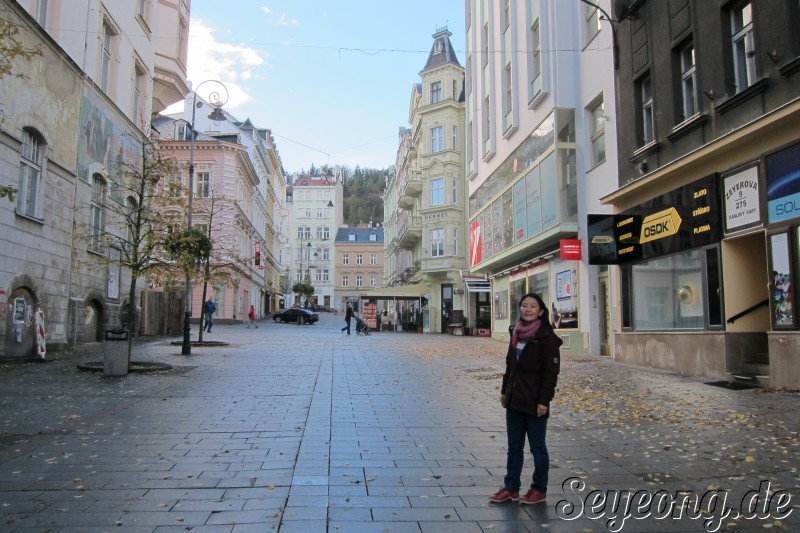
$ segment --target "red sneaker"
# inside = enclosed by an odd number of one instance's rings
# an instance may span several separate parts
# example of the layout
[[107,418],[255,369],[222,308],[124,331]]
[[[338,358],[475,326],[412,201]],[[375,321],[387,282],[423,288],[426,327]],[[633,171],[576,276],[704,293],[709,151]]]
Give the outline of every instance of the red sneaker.
[[492,503],[500,503],[508,501],[517,501],[519,498],[519,492],[515,492],[505,488],[501,488],[499,491],[489,497],[489,501]]
[[536,504],[541,502],[545,502],[546,498],[546,493],[534,489],[530,489],[527,493],[519,498],[520,503],[529,505]]

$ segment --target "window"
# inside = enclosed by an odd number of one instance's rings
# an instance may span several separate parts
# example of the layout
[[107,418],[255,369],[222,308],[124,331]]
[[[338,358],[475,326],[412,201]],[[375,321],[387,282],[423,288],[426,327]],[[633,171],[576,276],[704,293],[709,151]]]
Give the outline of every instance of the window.
[[316,238],[319,240],[323,238],[323,233],[324,227],[320,226],[319,225],[316,229]]
[[343,254],[342,257],[342,264],[344,265],[348,265],[349,263],[349,254]]
[[363,255],[361,254],[356,254],[356,265],[362,265],[363,263]]
[[431,96],[431,104],[435,104],[442,101],[442,85],[441,81],[437,81],[430,84]]
[[432,229],[431,232],[431,257],[439,257],[444,256],[444,229]]
[[369,240],[373,242],[376,242],[377,240],[377,236],[373,233],[372,232],[369,236]]
[[39,25],[44,28],[46,26],[47,12],[47,8],[48,0],[38,0],[36,7],[36,15],[35,13],[36,20]]
[[321,260],[325,260],[326,261],[330,259],[330,257],[329,248],[325,247],[320,249],[320,255]]
[[210,181],[210,172],[197,172],[194,185],[194,198],[211,198],[210,190],[211,192]]
[[326,226],[324,227],[323,228],[323,234],[322,239],[324,240],[328,240],[330,237],[330,228]]
[[541,46],[539,12],[539,0],[529,0],[528,9],[528,24],[529,30],[527,34],[528,47],[531,53],[527,54],[528,60],[529,79],[528,88],[528,99],[530,103],[542,90],[541,61]]
[[457,140],[457,135],[458,129],[456,125],[455,124],[452,128],[452,147],[453,151],[458,149]]
[[343,275],[342,278],[342,286],[344,287],[348,287],[349,285],[349,276],[347,275]]
[[305,208],[303,212],[305,218],[311,218],[312,216],[312,212],[311,208]]
[[510,59],[509,59],[505,67],[503,77],[503,130],[506,131],[513,126],[512,114],[513,110],[513,92],[512,67]]
[[457,80],[452,80],[452,96],[453,100],[457,100],[459,96],[457,90],[458,84]]
[[133,112],[132,117],[135,124],[139,125],[143,124],[145,104],[144,96],[144,92],[146,85],[146,73],[143,66],[137,61],[134,67],[133,94]]
[[653,107],[654,109],[652,86],[651,80],[649,76],[645,76],[638,84],[641,109],[640,122],[639,124],[642,146],[654,141],[654,124]]
[[689,44],[683,48],[680,52],[681,89],[682,107],[682,119],[685,120],[693,116],[697,111],[696,88],[696,77],[695,52],[693,44]]
[[328,269],[323,268],[319,269],[315,272],[315,281],[320,282],[328,282],[329,280],[329,273]]
[[90,219],[89,223],[90,229],[90,240],[89,249],[95,251],[100,251],[101,247],[104,227],[105,205],[106,191],[107,188],[105,180],[99,175],[94,175],[93,180],[90,210]]
[[316,218],[324,218],[325,215],[324,210],[323,208],[317,208],[316,214]]
[[112,82],[113,75],[114,49],[116,33],[109,23],[104,21],[102,25],[101,56],[100,88],[107,94],[109,94]]
[[16,209],[19,214],[32,217],[42,218],[40,198],[42,194],[43,156],[44,144],[38,134],[31,129],[25,128],[22,135],[22,144],[20,158],[20,168],[19,195]]
[[356,236],[354,233],[350,233],[348,236],[348,241],[353,242],[357,241],[356,240]]
[[149,0],[138,0],[138,8],[137,12],[138,16],[142,18],[142,19],[146,19],[146,15],[147,1]]
[[444,149],[444,132],[442,126],[438,126],[431,129],[431,153],[435,153],[440,152]]
[[304,227],[298,227],[297,230],[297,237],[300,241],[301,240],[304,238]]
[[377,285],[376,275],[371,275],[370,278],[370,286],[371,288],[375,288]]
[[362,287],[363,285],[363,278],[361,275],[357,275],[356,278],[356,287]]
[[180,175],[171,175],[167,180],[166,188],[168,196],[172,198],[177,198],[182,196],[182,179]]
[[444,190],[444,178],[438,178],[430,181],[431,193],[431,206],[441,205],[444,204],[445,199]]
[[454,228],[453,231],[453,256],[458,256],[459,251],[458,248],[458,228]]
[[586,43],[591,42],[600,30],[600,14],[597,6],[593,6],[585,5]]
[[303,228],[303,238],[306,240],[310,240],[311,238],[311,227],[309,226]]
[[372,265],[376,265],[377,263],[377,255],[375,254],[370,254],[370,264]]
[[452,183],[452,190],[451,188],[452,196],[451,203],[454,204],[458,204],[458,180],[453,178]]
[[734,69],[734,80],[737,94],[754,83],[756,77],[754,41],[752,17],[752,7],[749,1],[739,5],[731,11],[731,26]]
[[486,156],[491,150],[491,116],[490,97],[488,93],[484,99],[484,106],[482,112],[484,116],[483,145],[483,152]]
[[606,158],[605,147],[605,141],[604,137],[605,133],[605,121],[604,102],[602,98],[590,108],[591,124],[591,165],[592,167],[604,162]]

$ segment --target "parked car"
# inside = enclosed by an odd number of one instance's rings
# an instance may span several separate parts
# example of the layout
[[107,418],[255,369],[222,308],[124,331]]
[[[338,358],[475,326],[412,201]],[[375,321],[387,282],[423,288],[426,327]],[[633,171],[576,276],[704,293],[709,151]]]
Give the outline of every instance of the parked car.
[[305,309],[297,308],[292,308],[273,314],[273,320],[277,322],[280,321],[285,323],[288,322],[295,322],[303,324],[313,324],[319,320],[318,314]]
[[316,307],[316,311],[319,312],[331,312],[334,310],[330,308],[323,305],[317,305]]

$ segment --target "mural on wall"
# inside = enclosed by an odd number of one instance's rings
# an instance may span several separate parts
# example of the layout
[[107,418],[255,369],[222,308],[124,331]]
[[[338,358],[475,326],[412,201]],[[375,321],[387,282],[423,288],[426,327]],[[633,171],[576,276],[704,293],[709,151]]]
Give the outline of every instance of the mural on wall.
[[132,162],[138,160],[140,151],[137,137],[132,136],[130,132],[122,129],[115,120],[116,116],[93,94],[83,96],[80,117],[80,131],[78,143],[78,176],[85,181],[90,181],[93,173],[100,173],[106,176],[113,176],[124,170],[123,163],[127,161]]

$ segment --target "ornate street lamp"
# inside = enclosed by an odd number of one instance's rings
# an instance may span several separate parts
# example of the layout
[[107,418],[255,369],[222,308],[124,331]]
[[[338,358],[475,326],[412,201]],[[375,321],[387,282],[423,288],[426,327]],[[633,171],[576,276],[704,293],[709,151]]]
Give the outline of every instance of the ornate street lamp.
[[[192,105],[189,174],[189,190],[187,220],[187,230],[191,230],[192,224],[192,210],[194,191],[194,162],[196,109],[203,106],[203,102],[197,102],[197,90],[208,82],[217,85],[209,94],[209,103],[214,107],[208,118],[215,122],[221,122],[226,120],[222,108],[228,100],[229,94],[227,88],[221,81],[211,79],[202,82],[193,89],[192,96]],[[190,323],[192,312],[192,288],[190,275],[187,271],[185,282],[185,294],[184,331],[181,355],[191,355],[191,343],[190,339],[191,329]]]

